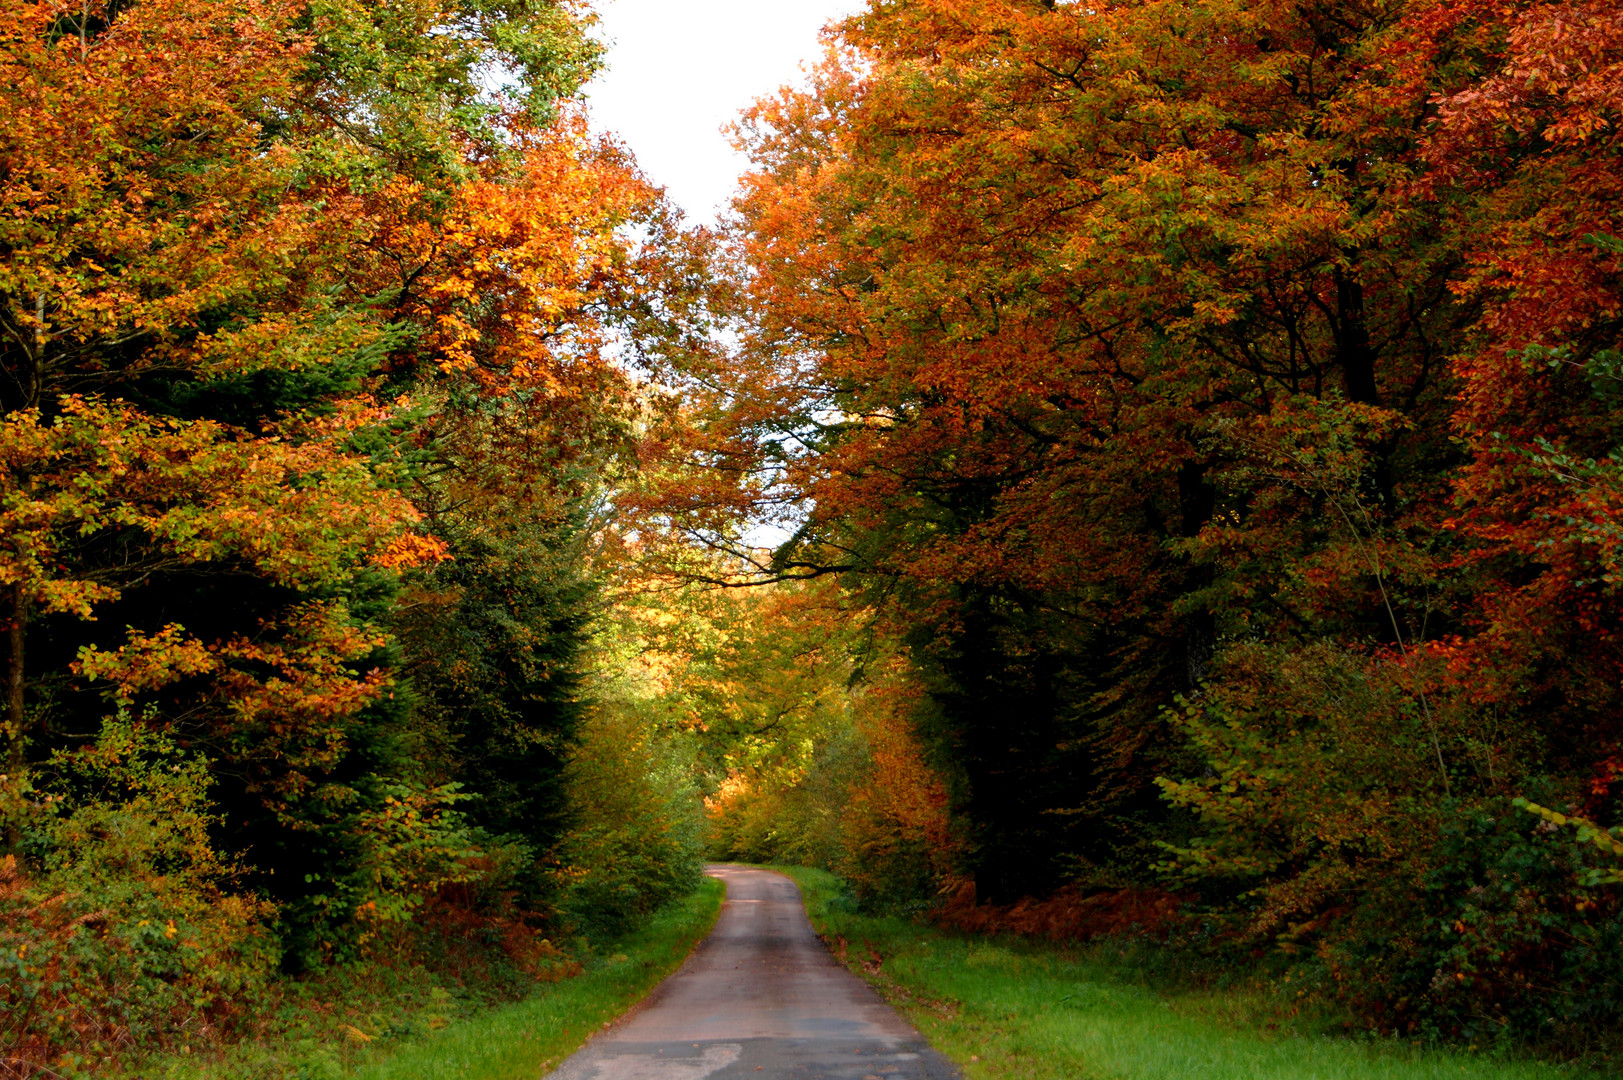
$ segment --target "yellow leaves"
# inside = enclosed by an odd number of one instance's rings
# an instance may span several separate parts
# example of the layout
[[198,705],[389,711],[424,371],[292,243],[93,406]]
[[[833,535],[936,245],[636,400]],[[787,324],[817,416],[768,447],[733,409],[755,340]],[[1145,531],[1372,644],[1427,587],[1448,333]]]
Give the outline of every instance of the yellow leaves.
[[[1579,843],[1591,845],[1611,856],[1623,858],[1623,840],[1618,833],[1623,830],[1609,829],[1587,818],[1573,814],[1565,814],[1532,802],[1524,797],[1516,797],[1512,801],[1515,806],[1542,819],[1548,827],[1561,828],[1571,825],[1576,827],[1576,838]],[[1623,881],[1623,868],[1613,869],[1605,879],[1613,883]]]
[[177,624],[169,624],[155,634],[144,634],[131,629],[126,645],[111,654],[88,646],[82,648],[75,666],[78,673],[93,681],[99,678],[116,682],[121,698],[128,700],[133,694],[161,687],[185,677],[217,671],[221,663],[215,652],[196,639],[184,636],[185,630]]
[[373,565],[389,569],[402,569],[450,559],[449,546],[438,537],[407,532],[396,538],[380,553],[371,560]]
[[[434,541],[398,539],[418,515],[401,495],[379,490],[366,462],[325,441],[290,442],[274,436],[255,438],[213,422],[187,422],[149,418],[125,403],[63,398],[61,417],[44,426],[35,412],[15,412],[0,422],[0,580],[21,585],[42,609],[91,618],[95,605],[117,598],[121,581],[140,578],[148,565],[173,560],[196,565],[238,558],[285,584],[303,588],[334,580],[356,562],[378,553],[385,568],[433,558]],[[143,536],[145,554],[121,573],[102,569],[75,570],[81,544],[116,534]],[[343,409],[303,433],[337,437],[382,415],[373,407],[364,415]]]
[[1232,322],[1239,316],[1234,307],[1217,304],[1210,301],[1202,300],[1196,302],[1193,306],[1197,316],[1200,321],[1220,326]]
[[[355,625],[343,604],[313,603],[298,606],[278,620],[265,619],[253,637],[241,636],[206,643],[174,623],[151,635],[130,628],[124,645],[111,651],[92,646],[82,646],[71,670],[88,679],[110,682],[116,699],[127,704],[137,696],[199,676],[208,678],[209,694],[224,704],[242,726],[269,725],[284,736],[317,734],[386,694],[393,682],[385,670],[356,672],[355,664],[384,645],[388,638],[376,629]],[[324,736],[329,745],[309,751],[319,756],[336,752],[340,747]]]
[[178,364],[210,377],[260,370],[297,371],[324,366],[387,343],[391,336],[370,312],[350,311],[335,313],[313,305],[312,309],[293,312],[271,312],[242,325],[197,335],[185,348],[155,349],[142,359],[141,366]]
[[610,151],[591,143],[583,113],[566,109],[552,127],[515,131],[522,162],[509,172],[493,169],[457,187],[450,205],[431,221],[420,213],[421,193],[411,184],[391,185],[375,202],[381,258],[369,267],[368,290],[398,288],[391,276],[409,268],[410,316],[429,331],[423,345],[442,376],[472,380],[489,394],[536,388],[551,396],[580,396],[599,384],[608,367],[599,353],[605,292],[618,287],[619,268],[629,261],[633,241],[620,228],[655,205],[656,194]]
[[[117,587],[91,581],[70,581],[48,580],[31,582],[33,598],[42,611],[68,614],[85,621],[95,620],[94,609],[96,605],[116,600],[122,593]],[[8,560],[0,561],[0,579],[10,583],[27,580],[19,574],[13,582],[14,565]]]
[[8,5],[0,31],[0,66],[8,168],[0,186],[0,229],[9,256],[0,267],[0,290],[11,315],[34,327],[47,350],[60,342],[81,346],[133,328],[161,335],[228,297],[246,295],[300,243],[300,216],[281,213],[281,155],[261,152],[257,113],[290,94],[303,50],[285,29],[299,5],[279,0],[253,5],[257,18],[238,21],[235,7],[198,0],[153,0],[123,9],[82,57],[68,64],[47,29],[63,6],[45,3]]

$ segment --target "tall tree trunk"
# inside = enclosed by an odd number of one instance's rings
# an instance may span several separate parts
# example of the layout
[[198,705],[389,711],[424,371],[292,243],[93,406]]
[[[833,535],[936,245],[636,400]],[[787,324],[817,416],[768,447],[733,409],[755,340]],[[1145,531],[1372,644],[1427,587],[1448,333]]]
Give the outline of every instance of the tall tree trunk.
[[1335,273],[1337,304],[1336,346],[1347,398],[1351,401],[1371,405],[1379,404],[1375,372],[1375,357],[1365,320],[1363,288],[1353,273],[1338,268]]
[[[25,766],[26,721],[24,705],[25,677],[25,647],[28,604],[23,585],[19,582],[10,589],[8,620],[6,631],[6,724],[9,743],[6,764],[9,785],[19,785]],[[14,818],[6,823],[5,846],[14,852],[21,846],[20,822]]]
[[[1194,537],[1210,522],[1215,511],[1217,490],[1207,479],[1207,465],[1192,460],[1181,463],[1177,476],[1181,520],[1179,536]],[[1188,613],[1182,621],[1188,687],[1196,690],[1205,677],[1215,649],[1216,619],[1210,610],[1202,608]],[[1213,574],[1209,566],[1190,567],[1185,587],[1191,589],[1209,585]]]
[[[1380,405],[1376,376],[1376,350],[1373,346],[1365,319],[1365,297],[1354,265],[1351,269],[1336,269],[1334,277],[1337,295],[1336,343],[1339,365],[1342,371],[1346,396],[1349,401],[1369,405]],[[1375,447],[1370,466],[1362,479],[1359,495],[1388,510],[1392,507],[1393,479],[1391,456],[1399,436],[1395,433]]]

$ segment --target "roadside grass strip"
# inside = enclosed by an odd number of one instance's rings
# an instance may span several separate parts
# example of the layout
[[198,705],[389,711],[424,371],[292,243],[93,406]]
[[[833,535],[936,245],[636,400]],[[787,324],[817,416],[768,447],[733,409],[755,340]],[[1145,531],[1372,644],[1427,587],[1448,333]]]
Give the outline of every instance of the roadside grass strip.
[[1108,957],[1103,948],[1079,948],[1013,938],[975,939],[896,917],[876,917],[856,912],[838,879],[825,871],[774,866],[799,884],[813,925],[852,969],[865,977],[971,1080],[1437,1080],[1556,1080],[1599,1075],[1546,1063],[1411,1045],[1400,1040],[1351,1038],[1322,1033],[1311,1017],[1293,1016],[1285,1003],[1261,993],[1229,989],[1163,991],[1146,985],[1121,959]]

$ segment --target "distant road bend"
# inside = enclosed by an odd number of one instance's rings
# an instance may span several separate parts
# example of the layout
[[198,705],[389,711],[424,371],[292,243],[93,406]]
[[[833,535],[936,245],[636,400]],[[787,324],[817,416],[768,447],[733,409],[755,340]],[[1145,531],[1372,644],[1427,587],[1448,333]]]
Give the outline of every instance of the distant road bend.
[[836,962],[812,932],[795,885],[780,874],[735,866],[712,865],[706,871],[726,883],[727,897],[714,929],[677,973],[668,978],[639,1006],[564,1062],[548,1080],[762,1080],[958,1080],[960,1074],[867,985]]

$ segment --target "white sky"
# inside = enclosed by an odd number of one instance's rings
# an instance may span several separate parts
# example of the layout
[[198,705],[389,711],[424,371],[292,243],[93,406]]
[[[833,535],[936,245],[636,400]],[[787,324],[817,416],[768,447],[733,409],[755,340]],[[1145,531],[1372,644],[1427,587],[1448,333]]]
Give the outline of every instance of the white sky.
[[800,62],[815,62],[822,54],[817,32],[825,22],[865,7],[863,0],[598,0],[601,21],[595,35],[609,44],[606,71],[587,87],[596,128],[618,134],[632,149],[646,175],[666,188],[694,223],[709,223],[730,196],[747,160],[732,149],[721,130],[756,98],[801,79]]

